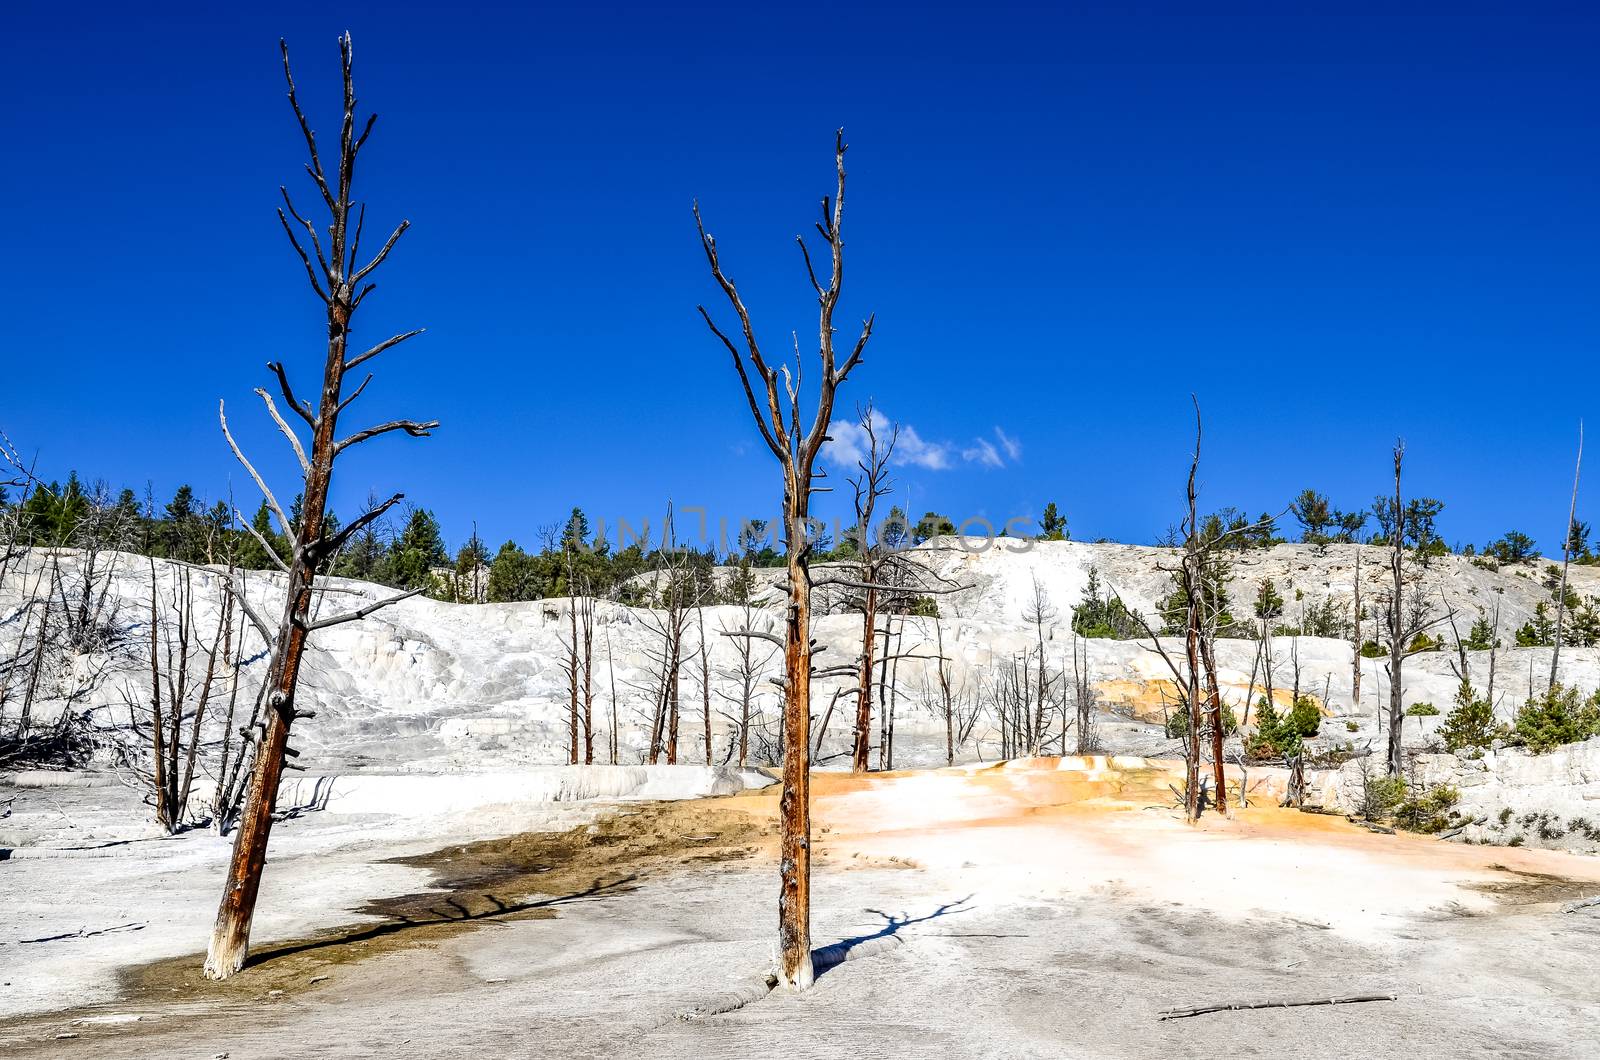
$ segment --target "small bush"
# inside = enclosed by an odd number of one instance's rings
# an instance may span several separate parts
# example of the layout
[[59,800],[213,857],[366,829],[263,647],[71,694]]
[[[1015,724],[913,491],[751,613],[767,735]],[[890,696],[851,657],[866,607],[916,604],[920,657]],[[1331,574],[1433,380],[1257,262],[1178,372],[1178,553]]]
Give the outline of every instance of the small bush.
[[1321,716],[1314,699],[1303,694],[1288,713],[1280,716],[1271,703],[1263,696],[1258,701],[1255,733],[1246,740],[1246,750],[1251,755],[1260,758],[1277,759],[1301,753],[1304,738],[1316,735],[1320,728]]
[[[1183,738],[1187,729],[1187,714],[1181,710],[1168,714],[1165,724],[1165,733],[1168,739]],[[1232,735],[1238,730],[1238,720],[1231,706],[1224,704],[1222,708],[1222,718],[1225,735]],[[1203,717],[1202,724],[1206,733],[1210,731],[1209,720]]]
[[1459,790],[1449,785],[1439,785],[1403,800],[1395,811],[1396,823],[1408,830],[1429,834],[1435,834],[1455,825],[1460,819],[1460,815],[1452,809],[1459,800]]
[[1518,711],[1511,735],[1516,741],[1535,753],[1542,753],[1562,745],[1580,741],[1600,733],[1600,691],[1585,701],[1580,701],[1578,690],[1557,684],[1531,699]]
[[1402,778],[1383,775],[1372,775],[1369,770],[1363,772],[1361,817],[1374,821],[1387,818],[1404,800],[1407,786]]
[[1568,822],[1568,828],[1573,832],[1581,834],[1592,841],[1600,840],[1600,828],[1592,824],[1588,819],[1581,817],[1573,817]]
[[1498,821],[1501,826],[1508,824],[1514,812],[1508,807],[1501,810],[1498,816]]
[[1406,717],[1438,716],[1440,713],[1439,709],[1432,704],[1427,702],[1415,703],[1404,711]]
[[1348,732],[1356,732],[1360,729],[1358,723],[1352,720],[1348,720],[1344,723]]
[[1469,682],[1463,681],[1457,691],[1454,705],[1438,730],[1438,734],[1448,751],[1455,753],[1463,750],[1487,748],[1502,731],[1495,719],[1493,708],[1487,699],[1478,698]]

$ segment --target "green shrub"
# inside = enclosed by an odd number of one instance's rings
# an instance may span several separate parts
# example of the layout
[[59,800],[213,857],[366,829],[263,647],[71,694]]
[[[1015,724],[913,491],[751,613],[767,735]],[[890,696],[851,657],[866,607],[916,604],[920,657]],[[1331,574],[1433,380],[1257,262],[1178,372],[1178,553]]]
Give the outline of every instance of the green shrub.
[[1388,656],[1389,652],[1375,641],[1369,639],[1362,644],[1360,651],[1361,657],[1375,659],[1380,658],[1384,658]]
[[1348,720],[1344,723],[1348,732],[1356,732],[1360,729],[1358,723],[1352,720]]
[[1428,834],[1435,834],[1455,825],[1461,816],[1452,809],[1460,799],[1458,789],[1448,785],[1439,785],[1403,799],[1395,811],[1396,823],[1405,829]]
[[[1165,724],[1165,734],[1170,740],[1184,737],[1187,727],[1186,713],[1181,710],[1168,714]],[[1238,728],[1238,719],[1230,705],[1224,704],[1222,708],[1222,718],[1225,735],[1234,735]],[[1208,724],[1205,730],[1209,732]]]
[[1600,691],[1585,701],[1581,701],[1577,690],[1556,684],[1549,687],[1544,693],[1529,700],[1517,713],[1512,733],[1513,738],[1535,753],[1543,753],[1561,745],[1580,741],[1600,733]]
[[1479,749],[1488,747],[1501,732],[1501,728],[1496,722],[1493,709],[1488,700],[1477,698],[1469,682],[1463,681],[1457,691],[1454,705],[1437,732],[1449,752],[1454,753],[1466,749]]
[[1373,821],[1385,819],[1405,800],[1406,786],[1403,778],[1363,773],[1361,817]]
[[1405,710],[1405,716],[1410,717],[1437,716],[1441,713],[1433,704],[1426,702],[1423,702],[1414,704]]
[[1313,696],[1303,694],[1296,701],[1293,707],[1284,720],[1286,725],[1297,735],[1306,738],[1315,737],[1319,732],[1322,719],[1321,713]]

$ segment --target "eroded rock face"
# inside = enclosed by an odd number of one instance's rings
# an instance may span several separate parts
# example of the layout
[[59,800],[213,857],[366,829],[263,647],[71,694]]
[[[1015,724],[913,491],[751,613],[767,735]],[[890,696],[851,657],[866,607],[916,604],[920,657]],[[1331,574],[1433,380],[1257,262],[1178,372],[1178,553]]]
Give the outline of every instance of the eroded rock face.
[[[366,618],[314,634],[299,696],[319,717],[295,727],[309,769],[488,771],[565,761],[568,743],[567,600],[459,606],[415,597]],[[998,541],[991,547],[944,537],[919,548],[918,559],[961,591],[936,598],[941,617],[898,620],[893,679],[895,763],[903,767],[944,763],[945,733],[936,663],[940,631],[954,695],[968,706],[987,703],[999,674],[1018,655],[1036,648],[1040,633],[1027,619],[1037,585],[1050,605],[1042,633],[1052,669],[1071,671],[1071,617],[1094,572],[1107,593],[1150,615],[1170,587],[1171,550],[1116,544]],[[1362,660],[1360,710],[1353,704],[1351,643],[1343,639],[1275,637],[1272,655],[1274,699],[1284,708],[1295,690],[1315,696],[1326,715],[1317,747],[1381,745],[1377,717],[1389,693],[1384,660]],[[645,753],[659,643],[643,611],[601,601],[595,617],[594,702],[597,759],[605,760],[614,715],[621,763],[638,763]],[[1083,643],[1089,682],[1097,690],[1100,746],[1107,751],[1151,755],[1177,754],[1160,723],[1174,696],[1170,671],[1146,642],[1091,640]],[[1229,595],[1243,616],[1261,581],[1270,577],[1285,601],[1284,624],[1325,599],[1350,615],[1355,552],[1363,551],[1364,602],[1376,601],[1384,575],[1382,550],[1370,547],[1285,545],[1235,556]],[[43,718],[59,711],[72,674],[103,668],[103,678],[83,698],[106,725],[126,722],[128,694],[137,697],[149,671],[138,641],[147,629],[151,572],[147,559],[127,556],[110,567],[109,612],[124,635],[123,647],[105,658],[76,659],[46,682],[34,711]],[[1443,556],[1420,574],[1430,599],[1450,601],[1463,633],[1482,610],[1499,604],[1504,643],[1547,594],[1535,565],[1495,572]],[[704,622],[711,665],[713,764],[730,754],[737,706],[735,642],[722,634],[747,623],[743,608],[707,607]],[[1217,659],[1225,696],[1238,715],[1263,694],[1266,669],[1254,640],[1220,640]],[[1416,654],[1406,663],[1403,701],[1448,709],[1458,684],[1454,650]],[[1498,656],[1497,706],[1505,720],[1526,695],[1527,681],[1548,674],[1550,649],[1503,649]],[[822,666],[850,663],[859,651],[860,620],[834,603],[820,608],[814,626]],[[756,695],[752,758],[774,749],[778,698],[771,682],[782,660],[764,645],[755,655],[765,663]],[[700,666],[691,660],[681,677],[681,761],[704,760]],[[0,617],[13,613],[48,558],[37,550],[13,567],[0,587]],[[1600,685],[1600,649],[1566,648],[1560,678],[1587,691]],[[851,699],[840,697],[822,739],[822,758],[835,764],[850,740]],[[382,587],[335,579],[323,613],[360,606],[389,593]],[[958,760],[991,760],[999,754],[998,726],[986,713],[958,752]],[[221,600],[221,573],[196,574],[196,629],[208,629]],[[281,605],[279,576],[252,573],[250,596],[260,614],[274,616]],[[835,693],[853,682],[843,678],[817,682],[813,708],[820,728]],[[245,664],[246,705],[267,664],[253,633]],[[1438,718],[1406,718],[1406,744],[1427,750]],[[1581,596],[1600,591],[1600,569],[1574,567],[1571,584]],[[15,652],[22,624],[0,622],[0,658]],[[1467,663],[1480,690],[1488,682],[1488,652],[1468,652]],[[68,550],[55,556],[68,580],[80,573],[80,557]],[[778,631],[781,617],[774,598],[757,619]],[[156,578],[169,589],[178,568],[157,560]],[[1047,751],[1061,748],[1059,712],[1055,712]],[[699,623],[691,621],[686,652],[699,651]]]

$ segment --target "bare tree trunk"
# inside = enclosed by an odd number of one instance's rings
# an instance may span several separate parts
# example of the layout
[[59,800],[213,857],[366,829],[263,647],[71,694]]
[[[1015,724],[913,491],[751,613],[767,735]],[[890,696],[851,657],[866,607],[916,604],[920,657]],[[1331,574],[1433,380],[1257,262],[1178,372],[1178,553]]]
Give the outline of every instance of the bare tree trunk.
[[[403,498],[399,494],[356,519],[332,537],[324,536],[324,521],[334,460],[341,450],[396,429],[415,437],[427,435],[438,422],[394,421],[337,439],[337,418],[366,384],[345,398],[342,385],[347,372],[419,332],[399,334],[354,357],[347,357],[347,342],[352,314],[373,286],[361,283],[383,261],[409,224],[403,221],[366,266],[357,268],[361,223],[359,216],[351,239],[351,191],[356,157],[372,127],[372,118],[357,136],[349,34],[340,39],[344,103],[337,175],[331,186],[319,161],[315,137],[296,99],[286,45],[281,45],[289,97],[312,157],[308,170],[331,214],[326,257],[317,239],[316,226],[301,217],[284,191],[287,213],[278,215],[305,267],[312,286],[326,306],[328,345],[317,411],[295,399],[282,364],[271,364],[290,409],[310,426],[312,438],[309,457],[265,390],[257,391],[298,457],[305,481],[299,525],[295,527],[229,435],[225,415],[220,416],[225,437],[264,495],[285,533],[295,535],[292,555],[286,560],[269,551],[287,575],[285,603],[269,666],[266,731],[257,747],[247,796],[241,813],[226,885],[203,970],[208,979],[225,979],[243,967],[292,723],[297,717],[295,694],[308,636],[314,630],[360,617],[401,597],[395,597],[331,619],[312,621],[313,585],[318,569],[354,535]],[[291,215],[317,251],[314,265],[289,222]]]
[[1356,554],[1354,585],[1354,625],[1353,640],[1354,650],[1352,666],[1352,713],[1359,713],[1362,681],[1362,642],[1361,635],[1362,613],[1361,590],[1361,567],[1363,547],[1358,540],[1355,546]]
[[[761,435],[779,463],[783,477],[783,512],[787,541],[788,602],[785,616],[784,753],[780,807],[779,982],[794,989],[808,989],[813,980],[810,940],[810,691],[811,675],[809,542],[806,528],[815,460],[827,435],[837,389],[860,363],[873,326],[869,316],[852,350],[840,365],[835,362],[833,313],[841,291],[843,265],[842,214],[845,146],[841,130],[836,139],[837,195],[823,201],[819,230],[829,246],[832,268],[827,286],[817,278],[806,244],[800,240],[808,274],[819,303],[819,379],[815,414],[809,431],[802,435],[799,384],[784,367],[783,378],[788,397],[787,410],[779,393],[779,370],[769,365],[758,344],[747,309],[733,284],[720,269],[715,240],[706,233],[696,208],[697,225],[712,274],[739,318],[744,352],[699,308],[708,326],[730,353],[751,413]],[[754,394],[752,374],[764,388],[765,410]]]
[[[874,671],[876,656],[877,589],[869,588],[864,592],[862,606],[862,649],[860,658],[853,755],[853,771],[861,774],[868,770],[872,716]],[[864,575],[864,580],[871,582],[872,576],[869,570]]]
[[611,718],[609,738],[609,760],[611,765],[617,765],[619,760],[619,741],[617,700],[614,661],[611,644],[609,625],[606,629],[606,640],[607,660],[610,683],[610,706]]
[[1387,771],[1389,776],[1400,776],[1402,767],[1403,665],[1406,649],[1402,607],[1403,592],[1404,522],[1401,486],[1404,445],[1397,441],[1393,453],[1394,475],[1394,527],[1391,535],[1390,562],[1392,581],[1392,596],[1389,619],[1390,631],[1390,653],[1389,726],[1387,760]]
[[582,621],[583,656],[582,662],[583,680],[583,707],[582,711],[584,764],[594,764],[594,734],[593,701],[594,697],[593,662],[593,642],[594,598],[585,593]]
[[1227,813],[1225,778],[1225,756],[1224,752],[1225,730],[1213,642],[1210,635],[1202,637],[1200,646],[1202,661],[1205,671],[1209,715],[1211,720],[1211,746],[1213,765],[1216,808],[1219,812]]
[[697,609],[700,644],[701,672],[701,684],[703,704],[704,746],[705,761],[708,766],[712,763],[713,751],[712,741],[710,668],[709,664],[710,646],[705,636],[704,617],[704,606]]
[[1549,683],[1553,688],[1557,681],[1559,660],[1563,637],[1563,622],[1566,605],[1568,574],[1571,558],[1577,498],[1581,466],[1583,435],[1582,424],[1580,420],[1579,439],[1570,508],[1564,540],[1563,562],[1558,595],[1554,642]]
[[568,582],[569,640],[568,644],[569,712],[569,764],[577,764],[579,760],[580,724],[579,699],[579,657],[576,592],[571,580],[571,565],[569,552],[568,567]]

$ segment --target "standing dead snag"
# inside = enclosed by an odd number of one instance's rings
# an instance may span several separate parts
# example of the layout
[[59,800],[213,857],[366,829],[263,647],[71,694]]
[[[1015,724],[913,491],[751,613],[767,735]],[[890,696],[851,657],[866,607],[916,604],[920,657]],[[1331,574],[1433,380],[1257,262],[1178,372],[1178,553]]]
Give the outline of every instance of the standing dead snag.
[[1557,595],[1557,611],[1549,683],[1552,688],[1557,682],[1560,652],[1562,647],[1564,614],[1567,607],[1567,586],[1569,569],[1575,542],[1573,530],[1576,524],[1576,505],[1581,467],[1583,440],[1583,428],[1580,420],[1578,445],[1571,501],[1564,540],[1563,561]]
[[868,440],[867,453],[858,463],[860,474],[850,480],[854,493],[856,547],[860,555],[861,594],[859,604],[862,610],[863,640],[859,666],[856,713],[853,747],[853,770],[858,773],[867,772],[870,745],[873,677],[876,661],[876,630],[879,596],[878,582],[886,558],[893,553],[872,540],[872,521],[877,501],[891,492],[888,482],[888,465],[898,438],[899,424],[891,425],[887,443],[879,443],[874,407],[870,402],[859,413],[859,422]]
[[[1403,697],[1403,665],[1406,658],[1422,649],[1416,638],[1436,624],[1453,617],[1453,611],[1431,618],[1420,581],[1414,582],[1409,600],[1406,594],[1407,578],[1404,567],[1404,549],[1410,516],[1402,503],[1402,474],[1405,449],[1403,440],[1397,440],[1393,449],[1394,492],[1389,548],[1391,585],[1386,611],[1386,628],[1389,656],[1388,666],[1389,692],[1387,763],[1388,775],[1399,777],[1402,771]],[[1414,536],[1420,547],[1424,540],[1420,533]]]
[[[803,237],[797,238],[819,306],[818,330],[820,371],[815,415],[811,426],[802,435],[799,362],[792,377],[787,365],[771,366],[760,349],[748,311],[737,290],[721,269],[715,240],[705,229],[696,205],[693,213],[712,274],[738,317],[745,353],[717,326],[703,305],[698,308],[709,328],[730,353],[756,426],[782,469],[788,600],[785,623],[784,748],[780,817],[779,978],[783,984],[802,990],[813,983],[809,919],[810,847],[809,795],[811,646],[810,637],[810,540],[807,530],[815,460],[826,439],[837,389],[861,361],[874,324],[868,317],[850,353],[840,365],[835,358],[833,315],[840,295],[843,269],[842,210],[846,174],[844,164],[846,147],[840,130],[835,139],[836,197],[824,197],[817,229],[830,250],[831,270],[826,286],[819,279]],[[757,400],[752,373],[762,386],[764,403]],[[787,398],[787,410],[779,389],[780,369]]]
[[299,213],[285,188],[279,218],[325,311],[328,343],[318,407],[297,399],[282,363],[269,364],[290,411],[312,432],[309,453],[264,388],[256,391],[295,454],[303,474],[303,508],[298,525],[292,525],[271,490],[234,441],[219,405],[223,433],[234,453],[252,477],[293,546],[288,558],[267,550],[287,578],[284,608],[267,673],[267,711],[236,833],[231,865],[204,967],[206,977],[220,980],[237,972],[246,960],[251,923],[265,860],[276,795],[285,762],[291,725],[298,715],[294,696],[308,637],[317,630],[358,619],[417,591],[379,600],[350,613],[312,620],[313,584],[316,573],[351,538],[404,498],[398,493],[331,535],[325,533],[325,516],[334,461],[341,452],[368,439],[399,430],[413,437],[428,435],[438,421],[396,420],[336,438],[337,419],[373,379],[370,373],[348,396],[343,392],[346,374],[421,331],[410,331],[393,336],[352,357],[346,348],[353,314],[375,285],[364,281],[384,261],[409,224],[403,220],[367,264],[358,265],[364,208],[351,204],[355,162],[373,127],[375,114],[356,133],[351,40],[348,33],[340,38],[343,102],[336,171],[330,176],[322,165],[317,139],[298,101],[285,42],[279,42],[289,98],[309,151],[307,170],[329,213],[325,248],[314,224]]

